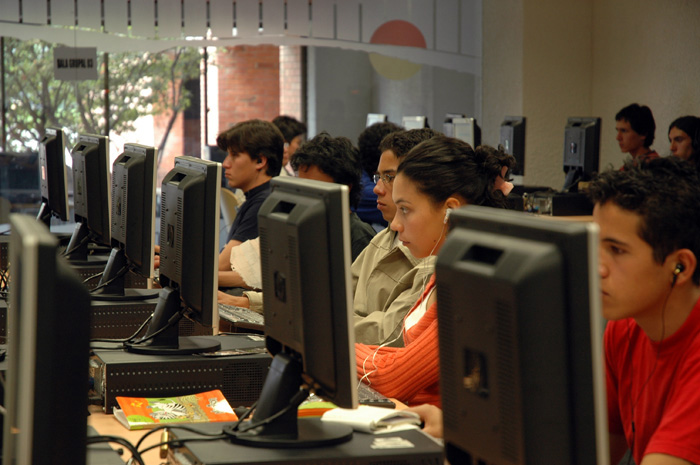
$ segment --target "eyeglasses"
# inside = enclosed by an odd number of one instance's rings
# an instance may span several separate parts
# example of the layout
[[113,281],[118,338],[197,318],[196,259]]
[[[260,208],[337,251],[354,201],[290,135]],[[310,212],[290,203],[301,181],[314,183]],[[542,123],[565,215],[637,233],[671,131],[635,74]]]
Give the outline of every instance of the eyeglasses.
[[391,185],[396,176],[395,174],[384,174],[382,175],[378,174],[374,174],[372,178],[375,184],[377,184],[381,178],[385,185]]

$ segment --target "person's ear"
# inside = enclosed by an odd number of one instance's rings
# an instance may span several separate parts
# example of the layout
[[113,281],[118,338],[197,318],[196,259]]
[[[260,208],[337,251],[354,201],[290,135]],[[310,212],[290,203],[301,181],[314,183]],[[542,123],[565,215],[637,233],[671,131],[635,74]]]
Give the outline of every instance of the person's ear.
[[670,279],[673,286],[692,280],[693,275],[697,266],[697,259],[694,253],[688,249],[679,249],[666,259],[672,269]]

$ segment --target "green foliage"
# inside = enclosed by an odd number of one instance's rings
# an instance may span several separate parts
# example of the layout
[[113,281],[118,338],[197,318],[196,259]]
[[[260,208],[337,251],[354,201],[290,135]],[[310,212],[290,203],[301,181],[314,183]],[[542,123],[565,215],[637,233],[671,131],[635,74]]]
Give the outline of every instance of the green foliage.
[[[99,79],[95,81],[59,81],[54,79],[53,60],[53,45],[39,40],[27,41],[6,38],[5,63],[8,135],[10,150],[19,151],[36,148],[36,143],[44,133],[47,126],[61,126],[74,133],[106,134],[105,92],[105,53],[98,54]],[[168,114],[172,120],[189,105],[190,96],[184,86],[184,82],[198,77],[201,57],[197,48],[178,48],[159,53],[132,52],[108,54],[109,116],[110,132],[119,133],[134,130],[134,122],[141,116],[152,114]],[[159,145],[163,145],[168,136],[167,131]]]

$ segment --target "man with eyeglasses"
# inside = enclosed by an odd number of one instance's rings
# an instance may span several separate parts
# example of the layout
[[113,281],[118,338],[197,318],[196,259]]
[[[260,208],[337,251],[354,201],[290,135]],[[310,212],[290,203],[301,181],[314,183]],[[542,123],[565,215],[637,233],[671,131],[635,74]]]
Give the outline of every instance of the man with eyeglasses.
[[[354,293],[354,322],[356,342],[379,345],[384,344],[397,347],[403,346],[402,327],[404,317],[417,300],[427,279],[433,273],[435,257],[428,257],[421,260],[417,259],[400,243],[396,232],[388,227],[378,233],[353,263],[351,268]],[[390,133],[379,144],[381,155],[377,169],[373,179],[375,183],[374,192],[377,196],[377,207],[389,225],[397,211],[392,199],[392,185],[401,158],[422,141],[432,138],[440,133],[431,129],[415,129]]]

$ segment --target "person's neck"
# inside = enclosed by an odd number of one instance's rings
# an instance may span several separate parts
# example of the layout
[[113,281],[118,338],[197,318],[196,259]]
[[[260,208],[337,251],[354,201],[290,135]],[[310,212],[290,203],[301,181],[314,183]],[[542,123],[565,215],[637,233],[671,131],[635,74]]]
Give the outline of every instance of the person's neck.
[[652,148],[642,146],[630,152],[629,152],[632,157],[635,158],[647,155],[653,152]]
[[265,174],[260,174],[255,180],[255,181],[249,184],[244,191],[244,193],[246,193],[270,181],[271,177]]
[[666,302],[653,313],[634,319],[637,323],[650,339],[656,342],[666,339],[671,336],[680,329],[687,319],[700,297],[700,288],[691,283],[689,283],[684,286],[677,286],[672,290]]

